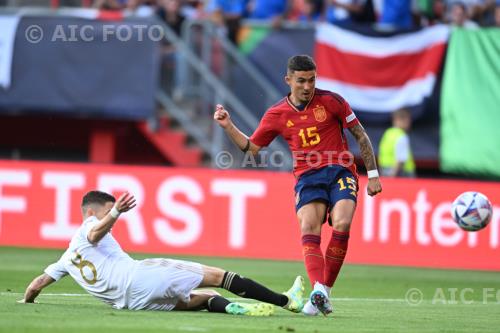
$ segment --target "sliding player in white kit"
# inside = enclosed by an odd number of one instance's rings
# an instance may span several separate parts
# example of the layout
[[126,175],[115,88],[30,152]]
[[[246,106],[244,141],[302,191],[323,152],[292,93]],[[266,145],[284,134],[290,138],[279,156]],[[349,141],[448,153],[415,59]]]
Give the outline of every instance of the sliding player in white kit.
[[[214,267],[205,266],[198,263],[162,258],[135,260],[125,253],[110,232],[119,215],[135,207],[135,198],[126,192],[117,200],[109,194],[98,191],[91,191],[84,196],[81,205],[84,221],[73,237],[68,248],[57,262],[48,266],[42,275],[35,278],[27,288],[22,303],[32,303],[43,288],[69,274],[87,292],[117,309],[146,310],[206,310],[213,312],[259,316],[271,315],[274,311],[273,304],[294,312],[301,312],[303,305],[303,277],[297,277],[291,289],[282,294],[276,293],[248,278]],[[193,290],[200,287],[220,287],[242,297],[255,299],[266,303],[239,303],[231,302],[212,290]]]

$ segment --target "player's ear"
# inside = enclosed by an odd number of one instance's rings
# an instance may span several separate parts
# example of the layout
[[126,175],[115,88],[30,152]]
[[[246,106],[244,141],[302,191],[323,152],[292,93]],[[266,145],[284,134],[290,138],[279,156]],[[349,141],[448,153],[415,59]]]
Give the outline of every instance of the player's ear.
[[93,209],[91,205],[89,206],[85,209],[84,214],[85,218],[89,217],[90,216],[94,216],[96,215],[96,211]]
[[287,75],[286,74],[285,79],[286,84],[290,86],[291,79],[289,75]]

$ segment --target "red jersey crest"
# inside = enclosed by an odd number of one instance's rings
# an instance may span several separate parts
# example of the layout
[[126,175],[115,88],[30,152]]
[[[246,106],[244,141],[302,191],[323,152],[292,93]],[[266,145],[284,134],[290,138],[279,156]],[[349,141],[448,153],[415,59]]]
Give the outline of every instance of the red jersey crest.
[[325,107],[322,105],[317,105],[313,110],[314,115],[315,119],[319,122],[323,122],[324,121],[327,119],[327,115]]

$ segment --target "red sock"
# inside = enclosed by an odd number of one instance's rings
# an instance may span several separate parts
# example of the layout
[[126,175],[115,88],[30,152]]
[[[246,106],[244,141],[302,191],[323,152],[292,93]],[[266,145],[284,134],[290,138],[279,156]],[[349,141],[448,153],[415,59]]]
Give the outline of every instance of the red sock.
[[341,232],[333,230],[332,236],[325,254],[325,265],[324,276],[325,286],[332,287],[339,273],[344,261],[348,246],[349,232]]
[[306,269],[311,285],[314,287],[315,282],[324,283],[323,278],[325,263],[323,255],[320,246],[321,241],[321,237],[317,235],[302,235],[302,245],[303,249],[304,261]]

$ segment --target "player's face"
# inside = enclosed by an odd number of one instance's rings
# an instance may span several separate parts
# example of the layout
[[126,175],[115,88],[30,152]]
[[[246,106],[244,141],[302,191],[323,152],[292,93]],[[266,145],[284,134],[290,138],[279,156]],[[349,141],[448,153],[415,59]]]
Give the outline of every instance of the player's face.
[[307,103],[311,98],[313,94],[315,89],[316,75],[316,71],[312,70],[313,71],[296,71],[292,73],[288,73],[286,77],[286,83],[290,86],[292,98],[296,101],[302,103]]
[[100,220],[106,216],[112,208],[114,204],[113,202],[108,202],[103,206],[99,206],[95,213],[95,216]]

